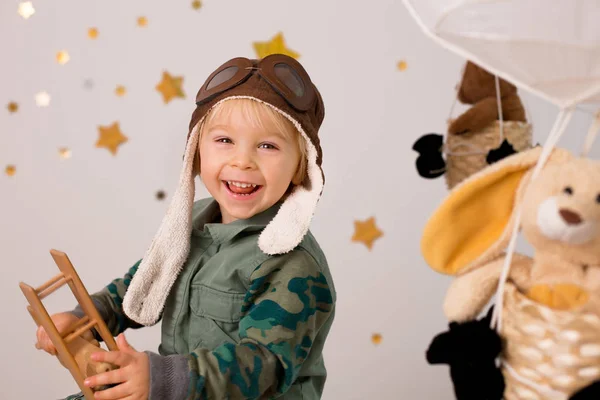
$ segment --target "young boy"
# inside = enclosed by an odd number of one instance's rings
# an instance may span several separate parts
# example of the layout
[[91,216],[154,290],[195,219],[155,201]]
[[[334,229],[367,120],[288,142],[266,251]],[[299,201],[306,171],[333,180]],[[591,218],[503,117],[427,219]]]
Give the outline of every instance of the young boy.
[[[180,182],[161,226],[143,259],[136,263],[122,279],[117,279],[92,297],[100,313],[117,340],[120,351],[97,353],[95,359],[119,365],[119,369],[87,378],[87,386],[114,385],[108,389],[96,392],[96,399],[249,399],[278,397],[282,399],[320,399],[326,378],[322,349],[334,318],[336,295],[326,258],[308,228],[323,187],[318,129],[324,117],[324,107],[320,94],[301,65],[292,58],[277,54],[258,60],[235,58],[222,65],[209,77],[198,93],[191,121]],[[162,339],[158,353],[134,351],[121,333],[130,328],[153,325],[162,319]],[[53,315],[58,329],[64,329],[84,314],[77,307],[73,312]],[[194,176],[198,174],[212,197],[194,203]],[[55,351],[42,328],[38,332],[38,346],[50,352]]]

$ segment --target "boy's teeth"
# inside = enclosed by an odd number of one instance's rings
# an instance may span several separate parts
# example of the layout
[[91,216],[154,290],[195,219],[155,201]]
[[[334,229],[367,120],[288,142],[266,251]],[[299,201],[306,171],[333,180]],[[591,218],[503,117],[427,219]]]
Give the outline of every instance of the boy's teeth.
[[233,181],[227,181],[228,184],[231,185],[242,188],[254,187],[253,188],[257,186],[256,184],[251,184],[241,183]]

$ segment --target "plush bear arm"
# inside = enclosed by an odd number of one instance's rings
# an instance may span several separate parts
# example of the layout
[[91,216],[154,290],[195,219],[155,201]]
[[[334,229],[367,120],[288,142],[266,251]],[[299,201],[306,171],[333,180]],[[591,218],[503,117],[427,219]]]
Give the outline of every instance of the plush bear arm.
[[[444,312],[449,321],[463,322],[475,319],[490,300],[496,291],[506,256],[504,254],[480,267],[456,278],[451,284],[447,292],[444,304]],[[529,288],[530,284],[530,273],[533,260],[529,257],[518,253],[514,253],[511,260],[511,267],[509,275],[511,280],[518,288]]]
[[449,134],[461,134],[469,132],[475,132],[484,128],[498,118],[498,109],[497,102],[495,97],[488,97],[476,103],[469,109],[450,124],[448,131]]
[[503,119],[507,121],[517,121],[526,122],[526,115],[525,110],[519,97],[517,94],[512,94],[502,98],[502,103]]
[[459,322],[459,323],[475,319],[480,313],[492,297],[496,289],[501,271],[502,264],[494,261],[464,275],[457,277],[450,285],[447,292],[443,306],[444,312],[448,320]]

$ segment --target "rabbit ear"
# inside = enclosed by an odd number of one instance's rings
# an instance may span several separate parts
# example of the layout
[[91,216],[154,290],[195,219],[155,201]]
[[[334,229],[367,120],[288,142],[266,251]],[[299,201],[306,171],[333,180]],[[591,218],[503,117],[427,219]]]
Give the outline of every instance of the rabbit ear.
[[[456,275],[465,273],[500,255],[506,248],[512,232],[517,202],[521,198],[530,176],[530,170],[536,165],[542,150],[541,146],[512,155],[488,167],[473,175],[454,188],[426,224],[421,242],[421,251],[427,263],[436,271],[450,275]],[[554,149],[548,162],[553,162],[571,155],[566,150]]]

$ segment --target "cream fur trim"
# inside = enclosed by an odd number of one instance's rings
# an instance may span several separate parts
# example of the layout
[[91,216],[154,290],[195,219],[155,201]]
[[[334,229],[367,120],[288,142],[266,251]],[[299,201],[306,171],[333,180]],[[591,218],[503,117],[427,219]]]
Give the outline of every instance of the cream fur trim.
[[193,130],[187,144],[182,171],[180,175],[180,181],[162,223],[131,282],[124,297],[123,306],[124,311],[129,318],[143,325],[152,325],[158,321],[162,312],[167,296],[189,253],[192,224],[192,212],[195,190],[195,185],[192,171],[194,152],[198,144],[199,124]]
[[[192,225],[192,212],[195,190],[195,184],[192,172],[194,153],[198,145],[199,132],[205,115],[193,129],[187,144],[179,185],[175,192],[163,221],[130,284],[123,301],[123,309],[129,318],[143,325],[153,325],[159,320],[167,297],[189,254]],[[250,96],[233,96],[220,100],[211,109],[227,100],[244,98],[254,100],[267,105],[288,119],[298,129],[307,144],[308,174],[311,185],[310,190],[298,185],[284,202],[276,215],[259,236],[258,245],[263,252],[270,255],[286,253],[292,250],[300,243],[307,232],[323,188],[323,179],[320,168],[317,164],[317,152],[316,148],[297,120],[270,104]]]

